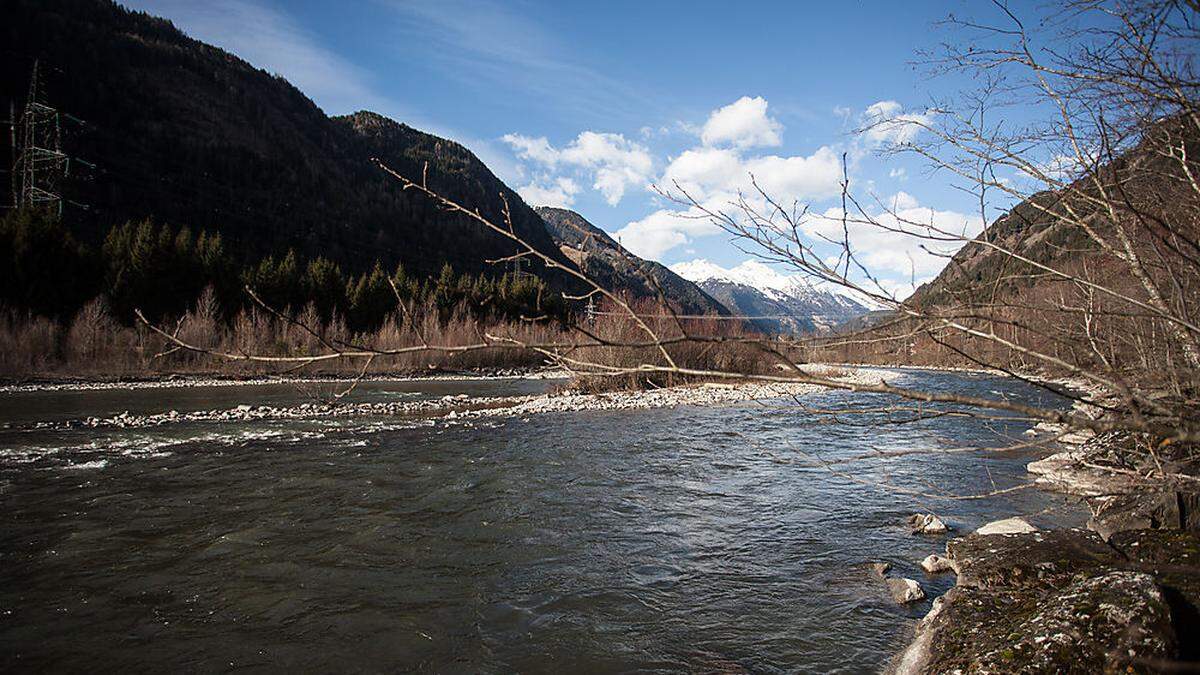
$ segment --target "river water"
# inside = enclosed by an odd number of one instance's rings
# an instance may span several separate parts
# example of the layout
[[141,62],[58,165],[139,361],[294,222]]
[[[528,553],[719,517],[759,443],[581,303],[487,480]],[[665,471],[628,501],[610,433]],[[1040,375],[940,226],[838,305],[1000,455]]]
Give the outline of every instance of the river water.
[[[951,500],[931,493],[977,494],[1028,482],[1024,467],[1036,451],[945,451],[1018,442],[1028,423],[948,417],[891,425],[879,414],[831,424],[805,408],[884,402],[883,397],[821,392],[793,401],[612,412],[578,412],[480,420],[358,418],[241,423],[185,423],[131,430],[32,429],[28,423],[114,414],[300,402],[312,393],[303,387],[274,386],[0,394],[0,666],[6,671],[207,671],[239,670],[497,672],[858,672],[882,669],[930,603],[898,607],[864,565],[885,559],[935,596],[953,585],[953,575],[926,576],[917,562],[944,547],[945,537],[908,535],[903,522],[913,511],[936,511],[962,532],[993,519],[1021,514],[1044,526],[1079,524],[1084,514],[1055,496],[1031,488],[981,500]],[[501,380],[365,384],[355,400],[403,400],[463,393],[488,396],[532,393],[546,382]],[[1045,403],[1050,396],[1021,382],[980,375],[898,372],[904,384]],[[865,452],[936,451],[823,465]]]

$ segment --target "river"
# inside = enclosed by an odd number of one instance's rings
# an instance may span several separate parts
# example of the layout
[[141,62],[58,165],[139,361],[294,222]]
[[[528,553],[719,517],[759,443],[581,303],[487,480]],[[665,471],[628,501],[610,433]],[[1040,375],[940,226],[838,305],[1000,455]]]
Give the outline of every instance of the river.
[[[852,417],[833,425],[805,408],[884,402],[884,397],[826,392],[791,401],[627,411],[589,411],[467,421],[415,417],[183,423],[136,429],[33,428],[36,421],[58,422],[131,410],[144,413],[295,403],[312,394],[311,387],[277,385],[0,394],[0,663],[5,671],[207,671],[240,670],[495,672],[858,672],[882,669],[930,603],[897,606],[865,566],[884,559],[935,596],[953,585],[953,575],[926,576],[917,562],[944,547],[945,536],[910,536],[903,521],[914,511],[936,511],[961,533],[996,518],[1024,514],[1041,526],[1077,525],[1085,515],[1060,497],[1031,488],[975,501],[913,495],[879,485],[883,481],[910,491],[972,494],[1027,483],[1024,465],[1040,453],[1028,450],[927,452],[822,465],[863,453],[998,446],[1020,441],[1028,423],[947,416],[905,424],[887,423],[882,414]],[[351,396],[364,401],[534,393],[547,382],[515,380],[366,383]],[[1051,403],[1054,397],[1025,383],[991,376],[912,371],[896,374],[906,385]]]

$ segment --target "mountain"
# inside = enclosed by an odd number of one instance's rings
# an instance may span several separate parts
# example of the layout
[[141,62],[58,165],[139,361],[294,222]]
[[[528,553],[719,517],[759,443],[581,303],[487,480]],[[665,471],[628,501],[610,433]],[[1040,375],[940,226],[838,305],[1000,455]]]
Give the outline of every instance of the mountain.
[[878,308],[864,299],[858,299],[840,289],[818,287],[799,277],[784,275],[757,261],[747,261],[731,269],[723,268],[704,259],[671,266],[672,271],[693,282],[737,316],[753,317],[748,320],[761,330],[774,333],[809,333],[826,331]]
[[[368,271],[377,260],[390,270],[400,262],[414,275],[433,276],[448,262],[459,272],[501,273],[484,261],[516,253],[515,245],[464,217],[447,213],[423,196],[403,189],[370,161],[377,156],[404,175],[419,179],[427,167],[429,187],[499,222],[507,199],[515,232],[539,250],[569,265],[547,232],[541,218],[466,148],[369,112],[331,118],[291,84],[220,49],[189,38],[164,19],[128,10],[108,0],[6,0],[0,32],[8,55],[0,65],[0,102],[24,108],[36,62],[39,100],[59,110],[63,152],[95,166],[73,160],[70,176],[58,182],[67,200],[63,218],[78,237],[96,243],[116,224],[142,217],[217,233],[249,259],[293,250],[305,257],[325,256],[349,272]],[[552,287],[578,289],[577,284],[560,273],[547,275]]]
[[729,310],[694,284],[659,263],[645,260],[631,254],[605,232],[572,210],[550,207],[537,207],[536,211],[542,218],[550,235],[558,245],[563,254],[574,262],[601,286],[625,290],[636,298],[658,299],[660,291],[674,305],[677,312],[695,315],[711,314],[728,315]]
[[[1116,242],[1127,239],[1129,249],[1145,260],[1146,274],[1164,289],[1164,297],[1179,292],[1178,302],[1188,307],[1194,303],[1186,283],[1165,275],[1174,265],[1185,265],[1187,270],[1194,269],[1196,247],[1194,158],[1200,153],[1200,134],[1191,118],[1165,119],[1153,124],[1137,142],[1096,171],[1059,190],[1038,192],[1015,206],[957,252],[937,278],[919,288],[905,303],[926,308],[970,305],[986,302],[1020,302],[1026,311],[1077,287],[1077,283],[1036,267],[1042,265],[1077,275],[1132,298],[1147,292],[1124,260],[1128,253],[1099,245],[1093,236]],[[1115,229],[1108,208],[1112,207],[1124,226]],[[1188,158],[1185,166],[1178,157]]]

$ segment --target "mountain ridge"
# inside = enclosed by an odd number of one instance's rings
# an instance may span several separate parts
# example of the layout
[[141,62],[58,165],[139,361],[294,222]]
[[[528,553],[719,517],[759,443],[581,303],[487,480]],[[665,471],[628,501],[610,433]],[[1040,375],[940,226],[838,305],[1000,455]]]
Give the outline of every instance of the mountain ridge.
[[772,333],[810,333],[827,331],[876,309],[868,300],[855,298],[846,290],[834,288],[820,288],[797,276],[784,275],[760,262],[749,260],[729,270],[703,259],[672,265],[671,270],[689,280],[723,304],[733,315],[751,317],[747,320],[761,330]]
[[[63,184],[66,197],[89,208],[67,207],[65,214],[73,231],[94,242],[115,224],[147,217],[220,233],[248,253],[260,255],[294,249],[308,257],[324,256],[353,271],[364,271],[379,259],[389,269],[400,263],[415,273],[430,277],[448,262],[461,272],[494,272],[485,261],[515,254],[517,245],[460,215],[449,214],[423,196],[406,191],[369,161],[378,156],[402,174],[420,177],[428,163],[428,180],[435,189],[492,219],[503,218],[502,194],[510,204],[515,231],[538,250],[567,265],[536,213],[465,147],[367,111],[330,118],[295,86],[222,50],[190,38],[164,19],[126,9],[106,0],[15,0],[7,5],[8,23],[0,32],[12,50],[25,56],[0,65],[0,94],[19,105],[26,99],[33,62],[39,63],[46,100],[62,112],[88,121],[65,134],[64,151],[98,165],[96,171]],[[553,271],[545,276],[559,289],[575,285]]]
[[692,282],[683,278],[662,264],[635,256],[604,231],[573,210],[555,207],[539,206],[534,209],[544,221],[548,231],[563,253],[601,285],[607,288],[622,288],[637,298],[658,300],[660,290],[675,307],[676,311],[694,315],[729,315],[728,309]]

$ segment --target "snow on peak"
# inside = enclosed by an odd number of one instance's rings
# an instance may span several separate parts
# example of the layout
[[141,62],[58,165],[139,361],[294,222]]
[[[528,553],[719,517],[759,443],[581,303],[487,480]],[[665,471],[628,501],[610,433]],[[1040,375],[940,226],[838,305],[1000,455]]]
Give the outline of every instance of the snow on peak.
[[696,259],[670,266],[671,270],[683,278],[698,283],[714,280],[749,286],[776,300],[788,298],[808,299],[820,294],[830,294],[842,300],[851,300],[858,304],[868,306],[875,304],[842,287],[827,283],[815,283],[799,275],[787,275],[762,262],[755,260],[747,260],[731,268],[726,268],[705,259]]
[[726,268],[704,259],[697,259],[690,262],[679,263],[671,266],[671,270],[683,277],[694,282],[714,280],[728,282],[753,287],[770,296],[777,297],[783,295],[792,296],[812,293],[814,290],[811,283],[799,276],[784,274],[761,262],[754,260],[747,260],[731,268]]

